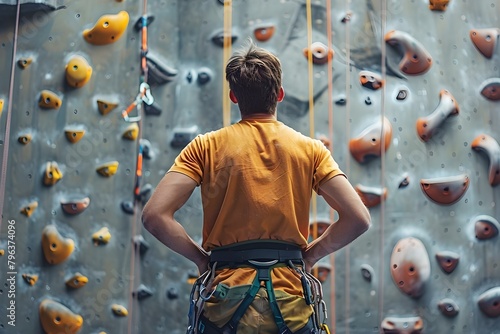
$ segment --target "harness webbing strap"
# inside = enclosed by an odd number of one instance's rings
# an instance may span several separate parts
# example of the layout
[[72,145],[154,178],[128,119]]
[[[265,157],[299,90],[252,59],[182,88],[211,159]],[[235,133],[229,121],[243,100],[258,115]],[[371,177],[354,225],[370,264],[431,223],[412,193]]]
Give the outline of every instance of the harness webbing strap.
[[222,327],[225,328],[229,328],[235,332],[237,327],[238,323],[245,313],[248,308],[255,298],[257,293],[260,288],[260,282],[259,277],[257,274],[254,280],[245,297],[236,310],[231,318],[227,324]]
[[285,323],[276,300],[271,278],[270,279],[266,281],[266,288],[268,295],[270,306],[277,326],[278,326],[280,334],[291,333],[290,329],[289,329]]

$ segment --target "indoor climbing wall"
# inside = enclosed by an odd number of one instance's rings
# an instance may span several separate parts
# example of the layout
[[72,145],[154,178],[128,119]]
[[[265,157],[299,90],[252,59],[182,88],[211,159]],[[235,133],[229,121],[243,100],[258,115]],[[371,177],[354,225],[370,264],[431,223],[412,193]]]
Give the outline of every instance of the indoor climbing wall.
[[[178,153],[196,135],[239,121],[237,106],[229,105],[223,71],[226,58],[250,38],[282,60],[286,98],[278,107],[278,119],[305,134],[320,139],[327,145],[372,213],[372,228],[351,245],[320,262],[314,272],[323,283],[330,329],[337,333],[499,333],[500,299],[499,237],[500,129],[500,46],[500,2],[493,0],[476,2],[463,0],[317,0],[254,0],[144,1],[0,0],[0,213],[0,309],[0,333],[185,333],[191,283],[198,273],[195,266],[166,248],[141,227],[140,210]],[[201,241],[201,202],[198,189],[176,216],[195,240]],[[311,207],[311,238],[315,237],[337,218],[322,199],[314,196]]]

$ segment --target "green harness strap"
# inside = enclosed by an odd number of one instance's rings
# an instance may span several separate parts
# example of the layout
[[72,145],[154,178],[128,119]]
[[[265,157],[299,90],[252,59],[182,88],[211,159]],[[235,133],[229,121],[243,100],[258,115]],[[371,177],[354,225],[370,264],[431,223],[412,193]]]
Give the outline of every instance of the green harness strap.
[[253,301],[260,287],[260,282],[265,280],[265,285],[274,319],[279,329],[280,334],[292,333],[286,325],[277,303],[275,295],[270,272],[274,266],[269,267],[256,267],[257,273],[250,288],[249,288],[245,297],[234,313],[230,320],[223,327],[223,329],[230,328],[231,332],[235,333],[238,323],[243,316],[250,305]]

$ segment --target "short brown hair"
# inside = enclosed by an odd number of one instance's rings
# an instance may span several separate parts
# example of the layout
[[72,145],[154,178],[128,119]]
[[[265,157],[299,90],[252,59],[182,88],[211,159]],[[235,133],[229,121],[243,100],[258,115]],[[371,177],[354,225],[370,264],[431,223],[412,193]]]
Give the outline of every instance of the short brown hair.
[[282,75],[281,64],[278,58],[268,51],[258,47],[250,40],[248,48],[235,52],[226,65],[226,79],[229,83],[229,87],[237,99],[241,113],[245,115],[256,113],[274,113],[277,105],[279,92],[282,85]]

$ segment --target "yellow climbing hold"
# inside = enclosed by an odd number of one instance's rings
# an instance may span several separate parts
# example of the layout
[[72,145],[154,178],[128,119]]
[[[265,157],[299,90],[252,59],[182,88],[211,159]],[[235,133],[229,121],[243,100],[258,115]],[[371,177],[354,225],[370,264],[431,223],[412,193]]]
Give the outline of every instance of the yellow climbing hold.
[[67,128],[65,131],[66,138],[72,143],[75,143],[82,139],[85,133],[85,129]]
[[44,255],[48,263],[53,264],[58,264],[66,260],[72,253],[74,249],[74,241],[69,238],[65,238],[61,236],[55,226],[56,225],[47,225],[44,229],[42,233],[42,247]]
[[75,274],[70,278],[66,281],[66,285],[73,288],[80,288],[87,284],[88,282],[88,278],[80,273],[78,272]]
[[18,138],[18,142],[24,145],[28,144],[32,139],[32,135],[28,133],[26,134],[20,135]]
[[51,186],[55,184],[62,179],[63,175],[56,162],[47,162],[44,175],[43,183],[47,186]]
[[106,115],[118,106],[118,103],[110,102],[102,100],[97,100],[98,108],[99,111],[102,115]]
[[69,61],[66,66],[66,79],[68,84],[73,87],[78,88],[83,86],[90,80],[92,73],[92,68],[89,64],[85,58],[79,55],[74,55]]
[[99,166],[96,170],[97,172],[103,176],[108,177],[112,176],[112,175],[116,174],[119,165],[118,161],[112,161]]
[[60,97],[55,93],[49,90],[42,90],[40,94],[39,103],[38,102],[39,107],[46,109],[59,109],[62,104],[62,101]]
[[28,203],[25,207],[21,208],[20,213],[24,214],[25,216],[30,217],[34,212],[38,206],[38,202],[37,201],[33,201],[33,202]]
[[0,99],[0,117],[1,117],[3,109],[4,104],[4,100],[2,99]]
[[124,306],[117,304],[113,304],[112,306],[112,310],[115,315],[124,317],[128,316],[128,312],[126,308]]
[[110,44],[115,42],[122,36],[126,29],[129,22],[129,14],[125,11],[121,11],[117,14],[110,14],[101,16],[92,29],[88,29],[84,30],[83,35],[87,42],[96,45],[103,45]]
[[0,249],[0,256],[3,256],[5,254],[5,250],[4,249]]
[[26,68],[32,63],[33,59],[30,57],[26,58],[23,58],[19,59],[17,63],[20,68],[24,69]]
[[103,227],[92,235],[92,241],[93,239],[95,245],[99,245],[106,244],[108,243],[111,237],[108,227]]
[[39,316],[44,331],[48,334],[58,334],[62,333],[69,334],[74,334],[78,332],[83,324],[83,318],[79,315],[74,313],[65,306],[55,301],[49,299],[45,299],[40,303],[39,310]]
[[23,279],[30,285],[33,286],[37,281],[39,276],[36,274],[22,274]]
[[139,134],[139,127],[137,123],[132,123],[127,127],[122,136],[123,136],[123,138],[130,140],[136,140]]

